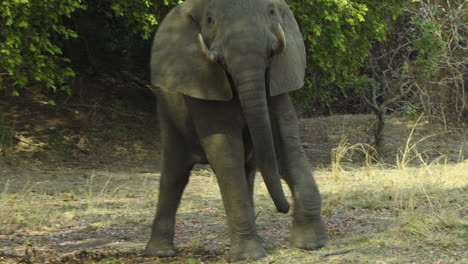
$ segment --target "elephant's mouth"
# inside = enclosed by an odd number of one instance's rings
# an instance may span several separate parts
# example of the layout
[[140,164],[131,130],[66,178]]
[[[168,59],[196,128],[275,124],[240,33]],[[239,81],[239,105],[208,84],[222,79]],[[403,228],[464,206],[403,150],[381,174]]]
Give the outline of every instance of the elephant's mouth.
[[[225,74],[227,78],[230,85],[233,96],[233,99],[238,100],[238,93],[233,79],[232,76],[229,71],[225,70]],[[268,66],[265,72],[265,91],[268,98],[270,95],[270,69]]]

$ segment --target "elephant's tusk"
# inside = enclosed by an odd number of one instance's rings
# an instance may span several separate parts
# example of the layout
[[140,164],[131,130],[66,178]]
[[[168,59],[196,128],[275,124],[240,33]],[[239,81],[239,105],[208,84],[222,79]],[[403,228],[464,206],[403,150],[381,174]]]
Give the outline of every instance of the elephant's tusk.
[[276,53],[280,53],[286,49],[286,39],[285,34],[281,25],[281,24],[278,23],[278,26],[276,32],[275,30],[275,34],[278,40],[278,45],[275,50]]
[[217,58],[216,54],[208,49],[202,35],[199,32],[198,36],[199,44],[200,44],[200,48],[202,53],[208,60],[212,62],[216,62]]

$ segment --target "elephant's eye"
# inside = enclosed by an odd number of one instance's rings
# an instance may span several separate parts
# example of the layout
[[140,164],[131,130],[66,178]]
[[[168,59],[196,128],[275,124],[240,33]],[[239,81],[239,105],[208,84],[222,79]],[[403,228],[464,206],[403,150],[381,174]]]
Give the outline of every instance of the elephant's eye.
[[275,15],[275,10],[274,9],[271,9],[270,8],[269,13],[271,16]]
[[208,16],[207,19],[207,23],[210,24],[214,24],[214,19],[210,16]]

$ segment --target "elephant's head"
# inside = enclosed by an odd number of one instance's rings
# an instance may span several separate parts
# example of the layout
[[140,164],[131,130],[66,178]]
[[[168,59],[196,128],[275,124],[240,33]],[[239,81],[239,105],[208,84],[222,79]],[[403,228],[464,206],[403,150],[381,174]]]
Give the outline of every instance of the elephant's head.
[[277,208],[281,212],[288,212],[289,205],[282,191],[268,109],[267,97],[289,92],[302,87],[305,68],[305,50],[302,37],[292,13],[283,0],[188,0],[173,9],[160,25],[153,44],[151,61],[153,85],[169,90],[177,91],[192,97],[208,100],[228,101],[233,99],[234,95],[239,98],[253,143],[258,165]]

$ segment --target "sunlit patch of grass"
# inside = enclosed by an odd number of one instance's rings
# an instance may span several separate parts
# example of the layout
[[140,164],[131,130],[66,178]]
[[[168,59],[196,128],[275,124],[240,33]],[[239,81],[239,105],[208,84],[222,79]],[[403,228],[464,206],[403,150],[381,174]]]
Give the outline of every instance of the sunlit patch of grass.
[[[93,225],[108,225],[115,221],[117,216],[126,216],[123,222],[137,224],[142,222],[131,217],[147,211],[148,203],[154,203],[156,193],[155,189],[137,182],[129,184],[116,184],[112,182],[111,176],[97,177],[93,170],[86,181],[71,190],[67,188],[58,188],[56,193],[50,190],[46,191],[41,186],[45,183],[26,184],[23,190],[9,190],[9,182],[5,181],[3,190],[0,194],[0,226],[11,226],[15,228],[34,230],[54,230],[83,224],[83,219],[91,221]],[[58,187],[68,183],[57,182]],[[155,208],[151,205],[152,214]],[[67,189],[61,192],[60,189]]]
[[[323,210],[326,216],[330,217],[338,212],[359,212],[355,219],[361,219],[363,213],[370,224],[381,222],[386,224],[379,228],[370,228],[363,224],[355,223],[354,227],[365,232],[366,235],[356,235],[353,243],[346,235],[341,239],[360,247],[367,247],[366,244],[374,248],[382,248],[382,254],[388,254],[384,249],[397,247],[410,248],[434,248],[434,250],[450,250],[465,247],[468,222],[466,217],[467,209],[466,204],[467,200],[468,166],[468,160],[455,164],[448,164],[443,157],[427,163],[423,154],[417,152],[416,145],[406,145],[407,150],[400,151],[399,161],[395,167],[376,163],[366,163],[360,168],[345,167],[341,164],[332,164],[330,169],[318,171],[316,177],[321,190],[324,195]],[[355,146],[344,145],[334,152],[339,154],[335,162],[340,163],[347,153]],[[401,263],[403,257],[397,254],[393,259],[387,258],[384,263]],[[418,159],[421,166],[410,165],[412,159]],[[366,243],[361,241],[361,236],[365,236]],[[337,257],[343,261],[349,257]],[[333,262],[331,257],[328,261]]]

